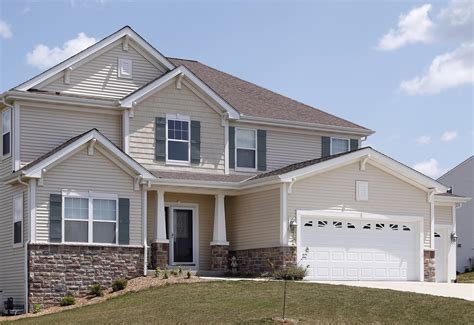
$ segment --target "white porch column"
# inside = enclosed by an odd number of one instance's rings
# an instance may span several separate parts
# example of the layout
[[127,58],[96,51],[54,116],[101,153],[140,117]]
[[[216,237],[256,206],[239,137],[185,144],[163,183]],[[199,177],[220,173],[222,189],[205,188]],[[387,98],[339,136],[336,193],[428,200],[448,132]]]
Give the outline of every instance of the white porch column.
[[169,241],[166,237],[166,228],[165,215],[165,211],[164,190],[157,190],[157,197],[156,216],[156,220],[154,224],[155,225],[153,242],[158,243],[169,243]]
[[220,193],[215,196],[215,205],[214,220],[213,237],[213,241],[210,243],[212,246],[217,245],[229,245],[226,236],[225,211],[225,194]]

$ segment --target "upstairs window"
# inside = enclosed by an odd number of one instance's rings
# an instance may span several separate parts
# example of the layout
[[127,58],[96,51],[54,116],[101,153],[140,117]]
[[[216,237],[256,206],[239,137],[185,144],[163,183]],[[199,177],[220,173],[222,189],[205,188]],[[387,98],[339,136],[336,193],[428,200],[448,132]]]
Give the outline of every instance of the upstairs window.
[[118,77],[121,78],[132,78],[132,61],[128,59],[123,59],[119,58],[118,61]]
[[184,118],[180,119],[172,119],[168,118],[167,121],[167,162],[178,163],[183,163],[188,164],[190,161],[189,156],[190,158],[190,123],[189,119]]
[[13,204],[13,245],[16,246],[21,246],[23,241],[22,239],[23,235],[23,194],[17,195],[19,196],[14,197]]
[[2,112],[2,155],[4,156],[8,156],[11,152],[11,109],[9,108]]
[[349,139],[331,138],[331,155],[348,152],[350,149],[350,144]]
[[235,132],[236,140],[236,165],[235,163],[236,169],[247,170],[255,170],[257,165],[257,131],[253,129],[246,129],[236,128],[236,134]]

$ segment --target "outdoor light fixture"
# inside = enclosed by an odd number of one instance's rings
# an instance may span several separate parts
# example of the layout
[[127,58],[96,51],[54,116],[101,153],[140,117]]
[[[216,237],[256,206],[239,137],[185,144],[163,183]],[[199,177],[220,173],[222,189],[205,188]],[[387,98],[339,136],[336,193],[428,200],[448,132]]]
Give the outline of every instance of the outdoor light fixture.
[[450,234],[451,242],[455,243],[456,242],[458,237],[456,233],[454,232],[453,232]]

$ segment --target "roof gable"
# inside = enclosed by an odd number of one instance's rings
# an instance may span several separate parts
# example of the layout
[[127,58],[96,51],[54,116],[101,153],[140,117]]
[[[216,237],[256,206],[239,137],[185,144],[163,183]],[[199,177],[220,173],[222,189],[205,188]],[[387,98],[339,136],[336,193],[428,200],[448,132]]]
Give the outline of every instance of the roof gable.
[[108,36],[95,44],[64,61],[14,88],[14,89],[24,91],[28,90],[36,86],[64,70],[77,64],[98,52],[102,51],[120,39],[124,38],[132,40],[145,52],[160,62],[165,67],[169,70],[173,69],[174,65],[164,56],[157,50],[147,42],[131,28],[128,25],[118,31]]

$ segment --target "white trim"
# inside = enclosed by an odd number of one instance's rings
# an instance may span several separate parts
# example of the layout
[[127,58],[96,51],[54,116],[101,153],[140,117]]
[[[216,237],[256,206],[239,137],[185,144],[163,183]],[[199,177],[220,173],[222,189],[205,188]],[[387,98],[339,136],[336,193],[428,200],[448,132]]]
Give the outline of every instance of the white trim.
[[287,195],[288,197],[287,184],[283,182],[280,186],[280,245],[286,247],[284,246],[288,246],[289,239],[288,238],[288,227],[287,204]]
[[120,101],[121,106],[125,108],[130,108],[170,84],[171,80],[183,74],[190,82],[202,91],[219,105],[223,110],[229,114],[229,118],[235,119],[239,119],[240,115],[237,111],[213,90],[203,82],[188,69],[184,66],[181,65],[156,80],[148,85],[134,92]]
[[[453,230],[453,226],[444,224],[435,224],[435,232],[442,234],[440,238],[445,238],[444,243],[444,250],[445,254],[443,264],[444,262],[445,269],[444,279],[447,280],[442,282],[450,282],[456,280],[456,243],[452,243],[450,237]],[[437,260],[436,249],[435,251],[435,261]],[[439,271],[435,270],[435,273]]]
[[[340,153],[349,152],[350,150],[350,140],[349,138],[331,137],[330,138],[330,155],[338,154]],[[339,152],[334,153],[333,150],[333,140],[340,140],[345,141],[347,142],[347,146],[348,150],[347,151]]]
[[14,109],[12,113],[12,131],[11,136],[12,134],[11,141],[11,150],[13,158],[12,161],[12,170],[15,171],[20,169],[20,141],[21,137],[20,120],[20,105],[17,101],[14,104]]
[[153,242],[158,243],[169,243],[169,239],[166,238],[166,222],[165,220],[166,216],[165,209],[166,205],[164,199],[164,191],[159,188],[156,192],[157,197],[156,204],[156,210],[154,220]]
[[[23,192],[20,193],[15,195],[14,195],[13,199],[12,216],[12,229],[11,227],[12,235],[12,246],[15,248],[19,247],[23,247],[25,238],[24,237],[24,201]],[[15,244],[14,227],[16,222],[21,222],[21,235],[20,242]],[[20,214],[18,217],[16,214],[16,203],[18,199],[21,203],[21,207]]]
[[[355,181],[356,195],[356,201],[366,202],[369,201],[369,182],[364,180],[357,180]],[[366,187],[366,191],[365,191],[361,193],[361,187]]]
[[[13,110],[11,107],[7,107],[0,111],[1,117],[0,122],[1,120],[0,130],[1,130],[0,134],[1,138],[0,139],[0,150],[1,148],[0,155],[0,160],[3,160],[8,158],[12,156],[12,143],[13,143],[12,139],[13,131],[12,133],[13,125]],[[3,152],[3,136],[8,133],[9,133],[10,149],[8,153],[4,155]],[[10,113],[10,129],[7,133],[3,128],[4,120],[4,114],[9,111]]]
[[228,120],[223,118],[224,136],[224,172],[227,176],[229,173],[229,122]]
[[147,275],[148,265],[148,259],[147,230],[147,191],[144,187],[142,190],[142,221],[141,219],[142,225],[142,240],[144,251],[144,266],[143,273],[145,277]]
[[215,202],[213,224],[213,239],[210,245],[222,245],[226,246],[230,244],[227,240],[226,227],[226,223],[225,200],[225,196],[223,193],[219,193],[214,196],[215,198]]
[[[235,133],[234,131],[235,141],[234,139],[235,147],[234,157],[235,159],[235,166],[234,170],[236,171],[247,172],[256,172],[258,167],[258,134],[257,129],[247,128],[235,127]],[[237,155],[238,153],[238,149],[247,150],[253,150],[255,153],[255,168],[239,167],[237,164],[238,159]],[[255,135],[255,147],[253,148],[240,147],[239,148],[237,138],[238,140],[238,132],[239,130],[246,131],[253,131]]]
[[[166,165],[170,165],[191,166],[191,124],[190,117],[186,115],[176,114],[166,114],[166,124],[165,128],[166,138],[165,148],[166,154]],[[168,120],[186,122],[188,123],[188,140],[184,140],[170,139],[168,137]],[[168,141],[181,142],[188,144],[188,161],[180,160],[174,160],[168,159]]]
[[471,200],[471,198],[469,197],[450,196],[446,196],[434,195],[434,201],[438,206],[438,203],[442,203],[439,205],[447,205],[451,206],[453,202],[454,203],[465,203]]
[[30,237],[29,239],[30,243],[36,243],[36,184],[37,180],[35,179],[30,179],[29,183],[28,194],[29,219],[30,223]]
[[130,152],[130,111],[125,109],[122,113],[122,123],[123,143],[123,151],[127,154],[131,153]]
[[23,83],[16,87],[17,90],[25,91],[35,86],[67,68],[78,63],[88,57],[108,46],[125,36],[127,36],[141,47],[155,59],[169,69],[172,69],[174,66],[171,62],[149,44],[138,34],[128,26],[126,26],[98,42],[81,52],[73,56],[50,69]]
[[168,233],[171,237],[174,223],[174,209],[192,210],[193,216],[193,262],[187,263],[174,263],[174,246],[173,240],[169,240],[169,266],[187,265],[191,266],[191,269],[199,270],[199,204],[183,203],[175,203],[167,202],[164,207],[168,207]]
[[435,239],[434,235],[435,229],[435,207],[434,200],[430,200],[430,243],[430,249],[435,250]]
[[[132,67],[133,61],[130,59],[122,58],[118,58],[117,72],[117,76],[118,78],[127,79],[132,79],[133,77],[133,65]],[[125,73],[122,71],[123,65],[124,63],[129,65],[130,72],[129,73]]]

